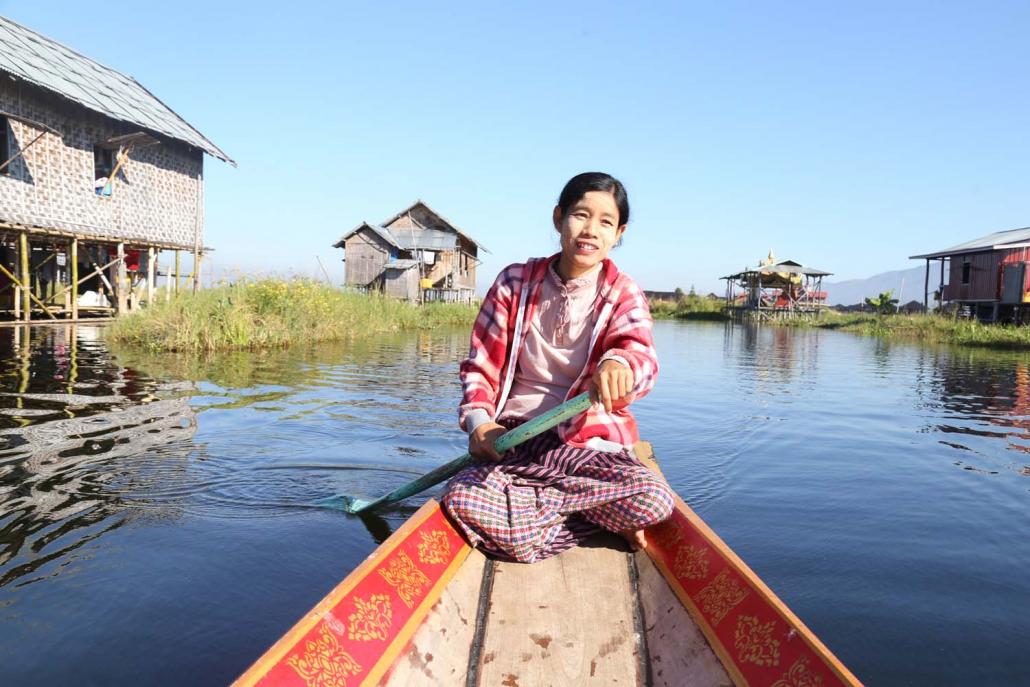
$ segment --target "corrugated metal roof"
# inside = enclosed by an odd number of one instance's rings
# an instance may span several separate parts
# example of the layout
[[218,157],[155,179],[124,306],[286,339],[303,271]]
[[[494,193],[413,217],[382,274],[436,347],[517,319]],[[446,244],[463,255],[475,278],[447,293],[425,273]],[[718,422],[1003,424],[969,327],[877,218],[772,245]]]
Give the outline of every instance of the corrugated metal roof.
[[761,265],[751,268],[746,268],[741,272],[723,277],[720,279],[738,279],[747,274],[759,273],[764,274],[787,273],[821,277],[824,276],[831,276],[832,273],[804,266],[794,261],[787,260],[776,264],[768,265]]
[[457,239],[455,234],[442,230],[424,229],[420,228],[392,230],[384,227],[363,222],[340,238],[332,247],[343,248],[346,240],[362,229],[367,229],[374,232],[391,245],[402,250],[431,250],[435,251],[454,250],[457,245]]
[[457,245],[457,236],[452,233],[440,230],[426,229],[416,229],[412,230],[402,229],[389,230],[402,250],[433,250],[437,251],[454,250]]
[[409,213],[419,205],[423,206],[426,210],[452,229],[458,234],[474,244],[480,249],[488,253],[491,253],[487,248],[478,242],[443,216],[419,198],[415,202],[405,209],[382,222],[383,226],[389,225],[401,217]]
[[91,110],[120,121],[131,123],[189,144],[231,164],[236,165],[224,152],[135,80],[78,53],[5,17],[0,17],[0,70],[69,99]]
[[335,248],[343,248],[346,240],[358,232],[363,229],[368,229],[379,236],[390,245],[397,248],[401,248],[394,236],[389,230],[379,226],[371,224],[367,222],[363,222],[344,235],[332,246]]
[[951,255],[978,252],[1009,247],[1017,247],[1008,244],[1016,244],[1030,241],[1030,227],[997,232],[939,251],[927,254],[910,256],[910,259],[922,259],[946,257]]
[[385,263],[384,269],[406,270],[418,265],[418,261],[409,259],[405,259],[401,260],[396,260]]

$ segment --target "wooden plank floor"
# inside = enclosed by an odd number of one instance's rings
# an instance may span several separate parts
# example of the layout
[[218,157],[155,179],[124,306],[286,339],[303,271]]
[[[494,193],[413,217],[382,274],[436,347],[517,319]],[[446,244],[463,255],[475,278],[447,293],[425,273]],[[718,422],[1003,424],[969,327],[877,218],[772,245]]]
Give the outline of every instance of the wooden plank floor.
[[491,600],[483,631],[478,686],[539,687],[573,685],[643,685],[642,635],[637,630],[637,598],[630,576],[629,553],[619,544],[617,548],[598,542],[531,565],[496,563]]
[[640,598],[646,632],[652,683],[656,687],[732,687],[733,683],[697,625],[646,553],[635,553],[638,567]]
[[433,607],[405,650],[395,662],[390,672],[381,684],[391,687],[461,686],[466,683],[469,660],[469,650],[474,638],[483,572],[486,560],[482,553],[473,550],[444,591],[440,599]]

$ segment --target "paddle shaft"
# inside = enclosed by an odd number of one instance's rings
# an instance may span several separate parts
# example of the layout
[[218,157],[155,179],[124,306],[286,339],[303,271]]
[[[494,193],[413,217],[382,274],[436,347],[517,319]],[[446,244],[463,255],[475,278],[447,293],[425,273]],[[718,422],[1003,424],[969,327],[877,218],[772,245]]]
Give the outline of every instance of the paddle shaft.
[[[499,455],[526,441],[587,410],[592,405],[587,391],[549,411],[507,432],[496,440],[494,445]],[[365,512],[385,504],[398,502],[431,487],[452,476],[473,462],[473,457],[468,452],[460,457],[441,466],[373,501],[351,511],[356,514]]]

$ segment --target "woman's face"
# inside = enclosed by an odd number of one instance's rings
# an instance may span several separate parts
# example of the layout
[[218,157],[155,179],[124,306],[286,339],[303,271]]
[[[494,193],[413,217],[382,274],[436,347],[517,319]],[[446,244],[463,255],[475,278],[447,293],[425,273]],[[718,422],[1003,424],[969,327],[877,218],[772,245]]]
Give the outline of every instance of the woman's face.
[[589,191],[563,215],[559,207],[555,207],[553,216],[555,227],[561,236],[561,253],[559,272],[564,279],[571,279],[583,275],[603,261],[621,237],[626,227],[619,224],[619,212],[614,197],[610,192]]

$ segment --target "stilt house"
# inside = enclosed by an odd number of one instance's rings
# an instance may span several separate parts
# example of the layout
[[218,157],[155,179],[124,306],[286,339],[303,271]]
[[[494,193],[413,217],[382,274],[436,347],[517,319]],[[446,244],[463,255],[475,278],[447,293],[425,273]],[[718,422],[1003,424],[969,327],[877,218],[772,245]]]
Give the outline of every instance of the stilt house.
[[[185,280],[197,288],[203,248],[203,154],[234,164],[227,155],[138,82],[6,18],[0,17],[0,315],[23,320],[73,318],[90,313],[105,314],[126,310],[180,289],[180,250],[193,253],[197,267]],[[156,283],[162,263],[165,283]]]
[[1030,321],[1030,271],[1026,268],[1030,259],[1030,227],[997,232],[939,251],[910,257],[916,259],[925,260],[926,268],[924,283],[924,306],[929,308],[931,272],[931,261],[939,261],[937,299],[942,305],[949,302],[957,304],[963,312],[984,321],[1015,321],[1025,323]]
[[805,266],[792,260],[776,261],[771,251],[768,257],[755,267],[746,268],[738,273],[722,277],[727,283],[725,296],[728,310],[735,316],[758,318],[788,319],[800,316],[817,315],[825,308],[827,293],[822,290],[822,278],[833,273]]
[[419,199],[413,204],[380,224],[362,222],[332,245],[344,249],[345,285],[364,290],[378,290],[392,296],[414,302],[438,300],[469,303],[474,299],[479,251],[485,248]]

